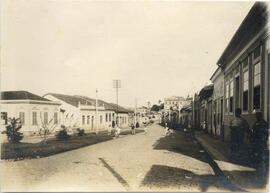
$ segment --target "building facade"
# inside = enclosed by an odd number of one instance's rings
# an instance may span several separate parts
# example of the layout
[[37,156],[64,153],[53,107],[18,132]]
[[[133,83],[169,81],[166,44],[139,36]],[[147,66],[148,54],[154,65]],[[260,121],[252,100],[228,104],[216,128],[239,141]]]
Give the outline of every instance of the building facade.
[[53,101],[47,99],[26,91],[8,91],[6,92],[1,92],[1,128],[5,130],[5,127],[8,123],[8,118],[20,118],[21,123],[22,127],[20,131],[25,135],[34,135],[39,133],[39,130],[42,126],[42,124],[53,124],[56,130],[60,128],[60,122],[61,120],[59,111],[60,103]]
[[183,107],[185,99],[184,97],[174,96],[166,98],[164,100],[164,108],[165,112],[169,112],[171,110],[179,110]]
[[96,109],[96,100],[85,96],[73,95],[66,95],[53,93],[49,93],[43,96],[51,100],[57,101],[61,104],[60,109],[60,115],[62,119],[62,124],[66,126],[69,130],[76,130],[77,128],[81,128],[88,132],[95,132],[105,130],[110,126],[112,126],[114,121],[115,126],[118,122],[119,127],[127,127],[129,123],[129,116],[128,111],[121,107],[117,108],[114,104],[107,103],[101,100],[98,100],[98,104]]
[[265,3],[261,2],[256,2],[238,29],[227,47],[224,51],[217,63],[224,73],[224,102],[223,106],[224,110],[224,136],[226,141],[230,139],[229,121],[233,118],[235,108],[242,108],[242,115],[248,122],[251,127],[255,121],[255,112],[260,111],[262,112],[265,120],[269,123],[270,120],[269,115],[269,102],[270,98],[269,91],[269,48],[269,24],[268,13],[269,11]]
[[213,83],[214,87],[213,90],[212,113],[212,123],[211,121],[212,127],[212,131],[213,135],[220,136],[223,134],[223,124],[222,126],[224,114],[223,113],[223,107],[224,87],[224,74],[221,68],[217,68],[217,69],[214,73],[210,79]]

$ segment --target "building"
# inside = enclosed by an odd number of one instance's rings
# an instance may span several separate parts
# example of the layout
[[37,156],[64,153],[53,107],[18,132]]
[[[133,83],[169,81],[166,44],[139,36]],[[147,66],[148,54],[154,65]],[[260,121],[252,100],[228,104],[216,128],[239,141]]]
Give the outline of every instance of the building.
[[210,79],[213,83],[214,87],[213,90],[213,94],[212,99],[213,97],[212,115],[212,121],[211,123],[213,131],[212,129],[212,131],[213,135],[220,136],[223,134],[223,126],[222,126],[224,114],[223,116],[223,107],[224,87],[224,75],[222,69],[219,67],[218,67]]
[[207,131],[208,133],[213,134],[212,121],[212,101],[213,91],[214,87],[213,84],[210,84],[201,89],[200,94],[199,92],[200,110],[200,117],[199,121],[200,121],[201,128]]
[[270,121],[270,113],[269,115],[270,107],[269,103],[270,101],[270,69],[269,62],[270,58],[269,51],[270,53],[269,42],[269,9],[265,2],[256,2],[249,12],[232,38],[230,42],[218,60],[217,64],[221,69],[224,75],[224,91],[223,96],[224,124],[224,131],[225,141],[230,139],[229,121],[233,118],[235,108],[242,108],[242,115],[248,122],[251,127],[255,120],[255,111],[261,111],[265,120],[269,123]]
[[8,118],[20,118],[21,123],[22,127],[20,131],[25,135],[38,134],[39,130],[43,124],[53,124],[56,126],[56,130],[60,128],[60,120],[59,111],[60,103],[53,101],[47,99],[26,91],[6,91],[1,93],[1,128],[5,128],[8,123]]
[[111,125],[118,123],[120,127],[127,127],[129,123],[129,111],[119,106],[109,103],[98,99],[97,108],[96,107],[96,100],[85,96],[73,95],[68,95],[53,93],[49,93],[43,96],[51,100],[57,101],[61,104],[60,109],[62,120],[62,124],[71,130],[79,128],[85,129],[86,132],[95,132],[108,129],[107,128]]
[[164,101],[164,108],[165,112],[169,112],[171,110],[179,110],[183,107],[185,99],[184,97],[174,96],[170,96],[172,97],[165,98]]

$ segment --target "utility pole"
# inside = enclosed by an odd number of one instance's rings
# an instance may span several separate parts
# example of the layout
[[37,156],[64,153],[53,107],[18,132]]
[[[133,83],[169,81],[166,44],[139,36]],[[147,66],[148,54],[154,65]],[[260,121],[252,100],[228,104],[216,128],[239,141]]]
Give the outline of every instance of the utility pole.
[[137,102],[137,98],[135,98],[135,114],[134,125],[136,128],[136,116]]
[[118,88],[121,88],[121,80],[113,80],[113,88],[116,88],[116,100],[117,104],[116,119],[116,124],[118,127]]
[[98,102],[97,95],[98,91],[96,88],[96,135],[98,131]]

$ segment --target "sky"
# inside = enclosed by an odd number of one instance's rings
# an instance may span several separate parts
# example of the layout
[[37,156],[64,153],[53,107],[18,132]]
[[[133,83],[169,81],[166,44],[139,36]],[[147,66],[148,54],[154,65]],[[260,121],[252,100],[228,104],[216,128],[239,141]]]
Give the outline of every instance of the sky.
[[121,88],[119,88],[119,104],[128,107],[134,107],[137,98],[137,106],[147,105],[148,100],[152,104],[156,104],[165,97],[192,95],[208,83],[211,76],[217,67],[216,63],[234,34],[252,6],[254,2],[214,2],[158,1],[99,1],[77,0],[4,0],[2,4],[2,16],[1,40],[2,44],[1,57],[1,91],[26,90],[41,96],[47,93],[58,93],[74,95],[83,95],[95,98],[98,89],[98,98],[111,102],[116,102],[116,91],[113,87],[113,79],[121,79]]

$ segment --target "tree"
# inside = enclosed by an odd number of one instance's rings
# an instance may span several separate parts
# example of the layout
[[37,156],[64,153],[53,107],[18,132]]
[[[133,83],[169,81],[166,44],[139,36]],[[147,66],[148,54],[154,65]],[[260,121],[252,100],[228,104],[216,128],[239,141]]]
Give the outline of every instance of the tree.
[[163,103],[159,106],[159,110],[165,109],[164,108],[164,103]]
[[2,132],[7,135],[8,141],[11,143],[18,143],[22,140],[23,136],[23,133],[19,132],[20,128],[21,130],[22,125],[20,121],[20,118],[14,119],[16,118],[9,118],[9,121],[8,119],[9,124],[7,126],[5,131]]
[[45,123],[42,118],[42,114],[40,112],[40,116],[41,124],[39,130],[39,135],[43,138],[43,142],[46,143],[47,143],[48,136],[52,133],[59,124],[58,125],[59,121],[57,119],[57,123],[54,123],[54,119],[52,118],[48,121],[50,122]]
[[160,107],[158,105],[154,104],[151,109],[151,111],[159,111]]

